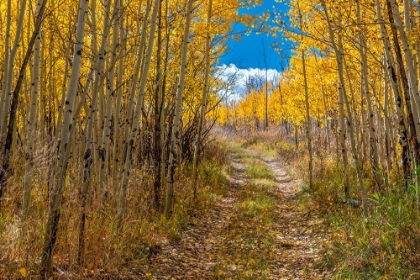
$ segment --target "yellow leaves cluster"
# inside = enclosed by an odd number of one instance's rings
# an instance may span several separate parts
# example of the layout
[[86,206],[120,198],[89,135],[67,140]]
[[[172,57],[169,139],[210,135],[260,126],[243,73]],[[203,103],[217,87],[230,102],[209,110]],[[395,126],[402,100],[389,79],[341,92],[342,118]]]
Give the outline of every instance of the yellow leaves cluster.
[[[280,79],[280,85],[269,82],[268,89],[268,98],[267,102],[268,108],[269,126],[278,125],[285,121],[293,122],[295,126],[302,126],[305,121],[305,107],[304,86],[301,59],[298,57],[293,57],[291,61],[291,65],[289,70],[283,72]],[[325,126],[325,115],[329,120],[329,115],[331,111],[335,111],[337,106],[337,97],[336,93],[337,87],[337,75],[335,71],[335,61],[328,57],[308,57],[306,61],[307,65],[308,84],[310,103],[310,112],[311,118],[320,121],[321,126]],[[261,90],[253,89],[239,100],[233,104],[225,105],[221,107],[218,122],[222,125],[230,125],[235,123],[237,129],[243,129],[248,128],[253,129],[262,128],[265,120],[265,104],[266,98],[264,85]],[[325,112],[323,101],[323,93],[325,97],[327,112]]]

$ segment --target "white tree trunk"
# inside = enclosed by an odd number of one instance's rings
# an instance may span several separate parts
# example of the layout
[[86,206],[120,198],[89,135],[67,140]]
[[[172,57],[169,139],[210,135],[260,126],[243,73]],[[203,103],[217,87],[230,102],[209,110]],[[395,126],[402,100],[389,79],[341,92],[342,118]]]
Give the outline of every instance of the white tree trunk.
[[179,158],[177,158],[177,150],[179,147],[179,141],[180,125],[182,106],[183,92],[185,84],[185,78],[187,63],[187,55],[189,38],[189,31],[192,14],[192,8],[194,0],[188,0],[185,27],[183,37],[181,55],[181,63],[178,86],[177,88],[175,104],[175,114],[173,123],[172,127],[169,160],[168,172],[166,180],[165,214],[169,216],[173,213],[174,197],[174,181],[175,169],[178,162]]
[[[26,156],[27,162],[25,166],[25,173],[23,191],[23,215],[24,219],[26,219],[30,205],[30,198],[32,186],[32,169],[34,164],[33,160],[34,154],[33,156],[34,150],[36,137],[35,128],[36,118],[38,103],[38,97],[40,74],[40,59],[41,37],[41,32],[39,32],[36,37],[33,54],[32,75],[31,97],[30,102],[30,112],[27,121],[26,139],[27,149]],[[42,2],[46,0],[41,0],[37,2],[36,17],[39,14]]]
[[[22,0],[19,15],[13,47],[11,51],[7,62],[7,66],[4,73],[5,79],[3,84],[2,93],[3,98],[2,103],[0,107],[0,136],[4,135],[6,131],[7,121],[7,117],[9,112],[10,106],[10,100],[12,93],[12,84],[13,82],[15,57],[17,53],[20,43],[21,35],[23,27],[23,23],[26,7],[26,0]],[[10,26],[6,27],[10,29]],[[8,51],[6,48],[6,54]],[[0,142],[1,144],[1,137]]]
[[48,274],[51,268],[52,254],[56,239],[60,214],[61,202],[66,176],[70,143],[70,139],[73,123],[73,112],[81,66],[83,45],[84,41],[85,21],[87,13],[88,0],[80,0],[79,7],[76,33],[70,81],[66,96],[64,120],[61,131],[61,136],[58,154],[58,162],[51,202],[49,209],[45,234],[45,238],[41,260],[41,276],[45,278]]

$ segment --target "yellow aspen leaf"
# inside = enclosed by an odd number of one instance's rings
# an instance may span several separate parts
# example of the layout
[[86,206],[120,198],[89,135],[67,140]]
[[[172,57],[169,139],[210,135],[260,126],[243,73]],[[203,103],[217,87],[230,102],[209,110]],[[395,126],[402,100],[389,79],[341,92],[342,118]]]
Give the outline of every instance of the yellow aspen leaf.
[[26,268],[21,268],[20,270],[19,268],[19,273],[24,277],[28,276],[27,275],[27,271]]

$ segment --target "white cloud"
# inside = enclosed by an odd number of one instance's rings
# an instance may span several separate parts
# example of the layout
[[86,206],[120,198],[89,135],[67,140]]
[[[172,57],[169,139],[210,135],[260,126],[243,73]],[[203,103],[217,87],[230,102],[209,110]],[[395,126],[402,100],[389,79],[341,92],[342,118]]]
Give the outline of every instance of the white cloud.
[[[242,94],[246,93],[246,82],[253,78],[261,81],[259,82],[265,83],[265,79],[266,71],[265,69],[254,68],[242,69],[237,67],[236,65],[232,64],[227,65],[223,64],[224,65],[219,66],[217,71],[218,75],[222,80],[226,81],[234,79],[236,82],[233,91],[238,94]],[[279,76],[280,72],[275,69],[267,69],[267,75],[268,81],[278,81]]]

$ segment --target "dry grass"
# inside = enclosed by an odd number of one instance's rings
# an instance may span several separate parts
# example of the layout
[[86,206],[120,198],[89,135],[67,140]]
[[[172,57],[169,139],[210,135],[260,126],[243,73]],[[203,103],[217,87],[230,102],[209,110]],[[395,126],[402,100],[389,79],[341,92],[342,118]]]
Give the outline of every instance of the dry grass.
[[[127,212],[125,216],[123,230],[116,230],[116,215],[118,192],[118,184],[109,183],[105,205],[100,212],[97,202],[97,184],[93,181],[88,199],[86,224],[85,257],[84,265],[79,266],[77,260],[78,251],[79,195],[82,165],[73,164],[69,169],[67,182],[63,197],[58,235],[54,252],[54,271],[56,276],[81,278],[86,277],[105,277],[120,276],[133,277],[139,273],[136,267],[146,261],[149,256],[159,249],[160,243],[177,241],[182,236],[182,232],[188,224],[191,215],[195,215],[211,206],[224,190],[227,183],[221,171],[227,159],[227,150],[223,144],[213,141],[207,145],[202,161],[199,167],[198,194],[197,200],[193,202],[190,174],[191,167],[187,164],[182,166],[177,172],[175,185],[176,207],[173,215],[169,220],[153,208],[152,177],[147,166],[132,170],[127,195]],[[0,276],[14,279],[20,278],[25,274],[29,277],[39,276],[40,254],[42,250],[47,212],[49,186],[51,181],[49,151],[38,151],[35,161],[36,168],[34,172],[31,211],[26,223],[21,221],[21,188],[24,176],[24,168],[17,168],[22,155],[16,154],[16,164],[13,169],[14,173],[8,182],[0,215]]]

